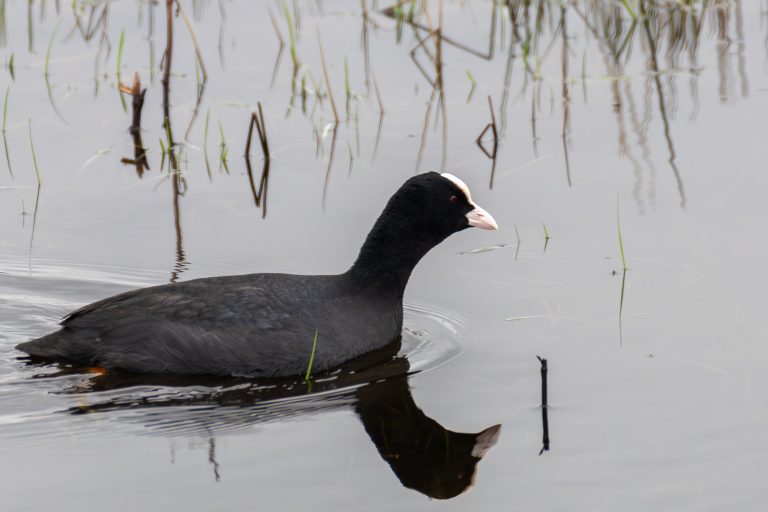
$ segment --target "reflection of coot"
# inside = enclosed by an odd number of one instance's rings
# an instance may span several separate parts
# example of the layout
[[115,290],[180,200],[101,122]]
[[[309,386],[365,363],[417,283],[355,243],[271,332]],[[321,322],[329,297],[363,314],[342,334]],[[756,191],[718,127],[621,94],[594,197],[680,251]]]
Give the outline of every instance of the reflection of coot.
[[477,463],[496,442],[500,433],[501,425],[495,425],[475,434],[454,432],[446,429],[434,420],[426,416],[414,403],[406,377],[400,377],[384,383],[365,386],[358,391],[356,409],[368,434],[376,446],[382,458],[388,463],[403,485],[434,498],[443,499],[453,498],[466,490],[474,481]]
[[465,184],[455,176],[426,173],[410,178],[392,197],[366,239],[354,265],[345,274],[317,276],[262,274],[206,278],[131,291],[81,308],[64,318],[60,331],[19,345],[19,349],[34,357],[150,374],[201,375],[255,377],[280,377],[304,375],[311,359],[313,372],[325,371],[353,358],[386,345],[401,334],[403,317],[402,297],[411,272],[425,254],[451,234],[472,226],[496,230],[494,218],[474,203]]
[[403,485],[435,498],[446,499],[460,494],[472,484],[477,463],[495,443],[500,431],[500,424],[474,434],[458,433],[447,430],[424,414],[415,404],[408,385],[409,362],[406,358],[396,356],[401,344],[398,340],[384,348],[356,359],[311,384],[311,389],[304,381],[270,380],[249,381],[242,379],[185,379],[111,372],[91,377],[75,390],[81,392],[85,389],[103,391],[140,386],[185,386],[177,389],[162,388],[156,394],[133,396],[129,394],[86,406],[72,407],[69,412],[77,415],[130,410],[129,420],[160,433],[176,435],[182,432],[207,433],[248,427],[262,423],[353,406],[381,457],[388,463]]

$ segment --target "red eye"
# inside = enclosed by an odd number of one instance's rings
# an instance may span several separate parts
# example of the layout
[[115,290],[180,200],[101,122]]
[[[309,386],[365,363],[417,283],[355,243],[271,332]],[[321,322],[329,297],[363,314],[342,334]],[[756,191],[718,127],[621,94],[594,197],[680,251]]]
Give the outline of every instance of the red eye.
[[450,198],[450,202],[453,204],[459,203],[458,202],[458,197],[456,195],[452,195]]

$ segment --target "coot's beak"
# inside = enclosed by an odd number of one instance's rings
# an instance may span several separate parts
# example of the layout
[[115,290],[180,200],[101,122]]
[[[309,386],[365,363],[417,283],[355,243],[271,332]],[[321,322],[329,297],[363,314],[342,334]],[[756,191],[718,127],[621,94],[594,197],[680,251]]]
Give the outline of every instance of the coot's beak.
[[497,230],[498,226],[494,218],[485,210],[479,206],[475,205],[474,209],[466,214],[467,219],[470,226],[488,230]]

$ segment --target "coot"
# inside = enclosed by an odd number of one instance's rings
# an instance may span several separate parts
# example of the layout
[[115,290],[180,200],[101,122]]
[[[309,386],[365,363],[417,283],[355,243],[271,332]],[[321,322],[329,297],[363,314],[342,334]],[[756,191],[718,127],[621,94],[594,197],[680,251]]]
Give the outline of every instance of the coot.
[[402,299],[411,271],[427,252],[451,234],[472,226],[484,229],[498,229],[493,217],[473,202],[466,184],[454,175],[429,172],[409,178],[391,198],[366,239],[353,266],[344,274],[315,276],[270,273],[206,278],[134,290],[90,304],[65,316],[58,331],[16,347],[35,358],[143,373],[261,377],[302,376],[307,370],[314,347],[313,372],[325,371],[359,355],[385,346],[401,335],[403,316]]

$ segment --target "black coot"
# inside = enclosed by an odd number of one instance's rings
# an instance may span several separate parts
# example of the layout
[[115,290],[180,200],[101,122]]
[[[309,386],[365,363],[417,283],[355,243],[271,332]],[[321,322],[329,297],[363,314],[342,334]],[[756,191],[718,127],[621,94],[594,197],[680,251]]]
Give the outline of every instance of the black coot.
[[493,217],[473,202],[467,187],[461,180],[449,174],[427,173],[408,179],[391,198],[366,239],[352,268],[340,275],[257,274],[207,278],[131,291],[90,304],[64,317],[59,331],[16,347],[34,357],[141,373],[270,377],[303,375],[307,370],[316,331],[317,343],[312,366],[313,373],[332,368],[350,359],[388,344],[401,334],[403,315],[402,302],[405,286],[414,267],[427,252],[451,234],[472,226],[488,229],[498,229]]

